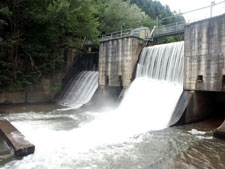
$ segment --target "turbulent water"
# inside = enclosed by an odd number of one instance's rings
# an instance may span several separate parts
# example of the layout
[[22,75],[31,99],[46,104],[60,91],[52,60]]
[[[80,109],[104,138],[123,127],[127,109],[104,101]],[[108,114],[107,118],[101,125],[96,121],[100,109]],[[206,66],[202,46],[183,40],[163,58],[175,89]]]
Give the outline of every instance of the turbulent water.
[[[114,124],[114,129],[108,130],[107,118],[115,118],[111,113],[99,112],[85,112],[80,109],[65,111],[57,110],[46,112],[31,112],[7,115],[4,116],[11,121],[26,137],[29,141],[36,145],[35,153],[26,157],[21,160],[15,159],[4,142],[0,139],[0,168],[5,169],[98,169],[167,169],[171,168],[178,169],[194,169],[207,168],[216,169],[225,167],[225,144],[223,140],[216,139],[212,137],[212,130],[215,128],[207,124],[199,124],[176,127],[169,128],[157,131],[140,133],[132,136],[134,129],[137,134],[139,132],[134,128],[142,125],[141,119],[133,120],[133,127],[126,122],[129,118],[123,119],[123,128],[120,124],[122,120],[118,123],[116,119],[112,119],[110,126]],[[130,131],[127,135],[125,131]]]
[[[166,128],[171,115],[182,91],[183,53],[183,42],[176,43],[145,48],[142,52],[140,60],[137,70],[137,76],[125,96],[118,109],[104,112],[89,112],[81,109],[67,110],[57,110],[46,112],[34,112],[6,115],[4,116],[15,125],[26,137],[31,142],[37,147],[34,154],[19,160],[14,159],[11,153],[6,151],[0,152],[0,163],[3,169],[64,169],[112,169],[173,168],[190,168],[202,168],[195,164],[200,161],[193,159],[190,154],[204,154],[204,146],[199,146],[201,143],[208,144],[210,151],[216,149],[213,142],[218,140],[212,139],[212,132],[193,130],[193,127],[187,128],[183,127]],[[87,77],[83,71],[76,79],[73,86],[76,86],[79,91],[84,84],[83,90],[89,91],[92,85],[91,83],[86,89],[85,85],[94,80],[93,76],[89,74]],[[216,163],[211,162],[209,158],[217,158],[225,154],[223,150],[219,154],[205,159],[205,166],[225,166],[221,160]],[[75,104],[69,96],[65,102]],[[218,142],[218,149],[224,147],[225,145]],[[77,98],[84,94],[77,94],[75,100],[85,100]],[[72,87],[67,91],[72,91]],[[6,145],[2,143],[1,146]]]
[[174,43],[154,46],[152,47],[147,47],[143,49],[140,58],[137,68],[136,77],[134,81],[129,88],[126,94],[124,99],[121,104],[120,109],[119,107],[120,112],[130,112],[126,114],[136,119],[141,119],[143,125],[149,130],[156,130],[166,128],[172,114],[180,96],[183,90],[183,69],[184,47],[184,42],[178,42]]
[[77,75],[75,79],[72,79],[72,81],[70,84],[70,85],[66,91],[63,96],[58,102],[61,105],[67,106],[75,108],[81,107],[82,105],[87,103],[92,97],[97,89],[98,85],[98,72],[92,71],[82,71],[81,73]]

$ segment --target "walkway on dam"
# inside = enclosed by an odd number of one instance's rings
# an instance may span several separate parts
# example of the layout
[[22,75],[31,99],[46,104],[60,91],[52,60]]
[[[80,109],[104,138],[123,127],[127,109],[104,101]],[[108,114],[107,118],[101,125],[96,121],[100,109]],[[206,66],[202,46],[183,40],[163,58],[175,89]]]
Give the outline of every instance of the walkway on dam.
[[[161,21],[173,18],[180,18],[184,18],[184,21],[181,21],[170,24],[163,25],[159,25],[159,20],[154,21],[157,25],[151,31],[150,29],[147,31],[148,28],[144,27],[133,29],[121,30],[104,35],[103,34],[99,41],[103,41],[113,39],[130,36],[135,36],[144,39],[148,40],[152,38],[156,38],[165,37],[182,34],[184,33],[184,29],[186,25],[190,24],[190,23],[205,19],[210,18],[213,16],[213,8],[215,12],[216,11],[218,6],[225,5],[225,1],[218,2],[216,3],[212,1],[211,5],[196,9],[187,12],[181,13],[175,15],[160,19],[160,21]],[[209,11],[209,15],[208,17],[200,18],[192,18],[200,14],[204,11],[202,10],[207,10]],[[187,15],[192,17],[190,20],[190,17],[186,17]]]

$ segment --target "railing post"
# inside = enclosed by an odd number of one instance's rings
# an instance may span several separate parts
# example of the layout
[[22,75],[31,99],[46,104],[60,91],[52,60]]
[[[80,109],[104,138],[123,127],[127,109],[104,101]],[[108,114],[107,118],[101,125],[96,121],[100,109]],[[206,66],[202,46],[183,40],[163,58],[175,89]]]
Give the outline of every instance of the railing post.
[[211,19],[213,15],[213,6],[215,5],[215,1],[213,0],[211,2],[210,11],[210,15]]
[[177,23],[176,21],[175,30],[177,34]]
[[158,16],[156,17],[157,21],[157,27],[159,27],[159,20]]

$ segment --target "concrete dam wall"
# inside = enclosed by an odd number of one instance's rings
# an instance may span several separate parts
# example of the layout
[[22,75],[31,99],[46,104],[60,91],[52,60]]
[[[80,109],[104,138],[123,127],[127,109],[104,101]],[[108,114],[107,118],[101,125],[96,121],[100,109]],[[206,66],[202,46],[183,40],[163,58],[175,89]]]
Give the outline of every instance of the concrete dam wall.
[[145,45],[145,41],[141,39],[134,37],[123,37],[125,38],[114,39],[106,41],[102,41],[100,44],[99,59],[99,85],[102,86],[120,87],[119,86],[127,87],[130,85],[133,73],[137,63],[140,52]]
[[225,104],[225,62],[225,15],[220,16],[200,21],[186,26],[185,29],[184,56],[184,90],[192,92],[194,96],[189,105],[183,117],[183,121],[187,123],[201,120],[211,116],[218,116],[223,118],[224,116],[222,111],[224,107],[220,106]]
[[91,101],[91,104],[96,105],[100,105],[104,104],[107,105],[111,105],[115,104],[120,96],[122,96],[126,88],[130,86],[133,76],[134,71],[135,71],[139,55],[141,51],[145,45],[145,40],[131,36],[127,36],[129,37],[124,37],[106,40],[100,42],[99,53],[99,65],[98,63],[99,81],[98,79],[99,85],[97,91]]
[[[219,16],[190,24],[185,27],[184,56],[184,78],[183,87],[186,93],[180,102],[180,107],[176,109],[177,113],[176,118],[181,118],[184,123],[188,123],[201,120],[213,114],[214,111],[217,110],[218,104],[215,100],[219,100],[220,106],[225,104],[225,98],[224,94],[225,88],[225,15]],[[139,59],[140,52],[145,45],[145,41],[141,39],[133,37],[126,37],[122,38],[107,40],[100,43],[99,60],[99,86],[98,93],[100,93],[100,98],[111,98],[112,97],[117,98],[120,93],[122,88],[126,88],[130,86],[133,74],[136,69],[136,66]],[[102,99],[101,103],[106,100]],[[182,112],[178,112],[178,110],[182,110]],[[187,102],[187,97],[189,101]]]
[[184,89],[187,90],[213,91],[225,91],[225,30],[225,14],[217,17],[205,20],[191,24],[185,27],[185,36],[184,57],[185,61],[184,62]]

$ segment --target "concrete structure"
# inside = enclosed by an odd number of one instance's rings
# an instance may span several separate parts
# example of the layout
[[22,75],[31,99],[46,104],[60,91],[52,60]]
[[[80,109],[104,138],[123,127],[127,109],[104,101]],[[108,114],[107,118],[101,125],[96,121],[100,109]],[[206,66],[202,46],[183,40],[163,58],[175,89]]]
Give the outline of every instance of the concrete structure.
[[176,125],[179,124],[184,124],[188,123],[197,122],[208,118],[212,116],[221,118],[221,116],[223,113],[223,108],[221,111],[221,108],[224,104],[225,98],[225,94],[216,92],[195,91],[183,91],[183,92],[179,100],[175,110],[170,120],[169,125],[170,126]]
[[[225,100],[225,32],[225,14],[220,16],[204,20],[190,24],[185,27],[184,55],[184,91],[179,101],[172,117],[169,125],[180,124],[195,122],[205,119],[211,116],[216,116],[220,118],[224,118],[224,113],[220,109],[224,110]],[[221,133],[223,130],[218,129],[216,133]]]
[[[225,14],[223,15],[190,24],[185,27],[184,57],[184,90],[191,92],[193,95],[189,102],[187,107],[181,120],[184,123],[188,123],[198,121],[206,118],[212,116],[222,118],[224,118],[225,92],[224,94],[225,88]],[[224,124],[214,132],[215,136],[221,135],[221,138],[225,136]]]
[[225,14],[220,16],[200,21],[186,26],[185,29],[185,34],[184,59],[185,57],[184,66],[184,90],[205,91],[225,91]]
[[21,157],[34,153],[35,147],[34,145],[28,142],[25,138],[10,122],[6,120],[0,120],[0,134],[6,141],[9,145],[9,146],[13,148],[15,156],[17,157]]
[[194,92],[188,91],[183,91],[181,95],[174,111],[169,122],[168,126],[172,126],[176,124],[178,124],[178,123],[182,117],[188,109],[188,105],[190,105],[190,103],[193,99],[194,95]]
[[141,50],[142,50],[146,43],[146,41],[140,38],[132,36],[124,36],[117,38],[109,38],[111,39],[106,38],[102,39],[100,43],[99,56],[99,62],[98,66],[99,72],[99,87],[95,94],[90,102],[93,105],[100,105],[105,104],[103,105],[111,106],[117,104],[117,100],[121,93],[121,91],[125,90],[131,84]]
[[43,78],[41,79],[39,84],[31,86],[26,88],[22,91],[13,92],[5,91],[0,91],[0,104],[11,104],[11,103],[15,104],[20,103],[43,103],[52,101],[55,97],[61,86],[62,80],[64,76],[65,73],[58,73],[48,78]]
[[132,78],[134,70],[135,70],[138,59],[140,52],[145,45],[145,41],[141,39],[134,37],[130,36],[132,37],[126,37],[105,41],[101,41],[100,45],[99,60],[99,85],[102,86],[121,87],[119,86],[127,87],[130,85]]
[[62,85],[63,78],[64,80],[67,73],[71,71],[76,51],[75,49],[65,49],[63,48],[59,50],[63,58],[64,56],[64,65],[63,65],[61,70],[56,70],[56,73],[48,74],[50,75],[40,78],[40,82],[31,86],[27,87],[22,90],[18,91],[0,90],[0,104],[10,104],[31,103],[41,103],[52,102],[58,93]]
[[219,138],[225,139],[225,121],[220,125],[222,126],[220,126],[215,130],[214,131],[213,136]]

